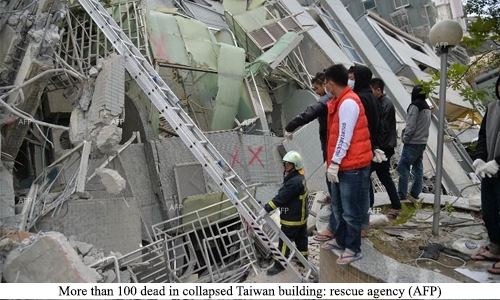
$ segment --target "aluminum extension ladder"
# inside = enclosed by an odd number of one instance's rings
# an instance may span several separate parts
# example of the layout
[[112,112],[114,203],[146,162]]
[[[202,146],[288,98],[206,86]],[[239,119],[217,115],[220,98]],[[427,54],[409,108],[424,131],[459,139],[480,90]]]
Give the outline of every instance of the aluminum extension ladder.
[[[268,215],[263,219],[257,216],[248,204],[258,211],[262,207],[261,202],[254,198],[246,185],[215,148],[182,108],[179,100],[145,58],[108,13],[98,0],[78,0],[81,5],[105,35],[119,54],[125,57],[125,66],[130,75],[137,83],[176,132],[185,144],[220,188],[230,200],[239,212],[240,216],[244,218],[262,244],[268,248],[272,254],[288,271],[293,273],[302,283],[311,277],[318,278],[318,270],[310,264]],[[282,255],[276,244],[278,238],[283,240],[290,250],[290,254],[288,258]],[[295,256],[306,269],[302,272],[290,262]],[[263,229],[264,224],[272,228],[272,234],[268,235]],[[244,194],[243,198],[238,197],[238,186]]]

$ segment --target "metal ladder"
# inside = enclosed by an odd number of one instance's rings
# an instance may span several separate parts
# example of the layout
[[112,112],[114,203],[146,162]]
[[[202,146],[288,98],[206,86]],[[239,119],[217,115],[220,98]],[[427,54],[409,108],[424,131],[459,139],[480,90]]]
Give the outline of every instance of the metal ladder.
[[[318,278],[318,270],[308,262],[281,230],[275,222],[267,215],[262,219],[250,208],[249,203],[256,211],[261,209],[261,202],[254,198],[246,185],[215,148],[182,108],[179,100],[141,53],[120,28],[98,0],[80,0],[78,1],[105,35],[120,55],[124,56],[126,68],[130,75],[137,83],[176,132],[185,144],[233,204],[263,245],[267,246],[273,255],[288,271],[293,273],[303,283],[311,277]],[[276,244],[279,238],[290,248],[290,254],[288,258],[281,254]],[[305,271],[301,272],[290,261],[295,257],[304,265]],[[261,228],[265,223],[272,229],[272,238]],[[239,198],[238,186],[245,196]]]

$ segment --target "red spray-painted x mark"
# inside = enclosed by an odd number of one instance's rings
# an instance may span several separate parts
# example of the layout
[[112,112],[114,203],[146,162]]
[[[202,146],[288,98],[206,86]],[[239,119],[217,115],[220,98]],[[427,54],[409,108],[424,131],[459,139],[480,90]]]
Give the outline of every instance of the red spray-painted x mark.
[[238,158],[239,154],[239,148],[240,147],[236,146],[234,152],[232,154],[228,154],[231,156],[232,160],[231,165],[231,167],[232,169],[237,162],[242,168],[243,166],[239,160]]
[[263,150],[263,146],[261,146],[254,152],[252,148],[249,146],[248,145],[248,149],[253,155],[253,156],[249,162],[249,166],[250,164],[251,166],[255,159],[256,160],[259,162],[263,169],[265,167],[263,163],[260,159],[259,157],[259,153]]

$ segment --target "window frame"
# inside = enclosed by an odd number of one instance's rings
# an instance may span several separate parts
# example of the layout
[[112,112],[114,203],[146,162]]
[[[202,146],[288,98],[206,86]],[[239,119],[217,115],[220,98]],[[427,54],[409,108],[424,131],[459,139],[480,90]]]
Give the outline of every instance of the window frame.
[[[395,8],[396,9],[408,7],[410,6],[410,1],[408,0],[393,0],[393,1]],[[397,1],[401,1],[400,2],[404,1],[408,2],[406,4],[402,4],[398,6]]]

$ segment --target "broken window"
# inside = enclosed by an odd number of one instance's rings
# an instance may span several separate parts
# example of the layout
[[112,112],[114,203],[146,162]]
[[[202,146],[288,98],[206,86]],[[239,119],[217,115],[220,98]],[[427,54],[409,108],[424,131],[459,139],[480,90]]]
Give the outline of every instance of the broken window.
[[390,15],[391,16],[391,20],[394,26],[412,35],[413,35],[413,30],[411,25],[409,21],[408,14],[406,9],[400,9]]
[[364,65],[365,63],[351,43],[348,38],[341,29],[337,23],[332,17],[328,15],[326,11],[318,9],[320,16],[324,23],[327,27],[327,32],[331,32],[330,33],[334,40],[353,62],[359,63]]

